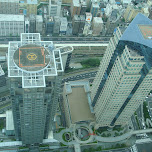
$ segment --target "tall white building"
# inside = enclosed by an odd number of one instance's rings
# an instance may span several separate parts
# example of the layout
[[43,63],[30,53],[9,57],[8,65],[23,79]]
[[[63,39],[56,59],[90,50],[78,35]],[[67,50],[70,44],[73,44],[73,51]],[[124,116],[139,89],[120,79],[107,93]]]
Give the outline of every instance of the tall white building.
[[21,34],[19,33],[24,33],[24,15],[14,15],[0,14],[0,36],[18,36]]
[[49,0],[49,16],[53,16],[52,17],[56,16],[60,16],[61,7],[62,1],[60,0]]
[[114,37],[110,39],[107,49],[100,65],[99,70],[93,84],[91,97],[92,99],[92,105],[94,109],[96,120],[100,126],[106,126],[123,125],[127,123],[129,119],[135,111],[144,100],[147,95],[150,91],[152,87],[152,42],[151,38],[152,36],[152,21],[143,15],[139,13],[134,20],[130,24],[127,29],[119,28],[118,27],[114,34]]
[[43,20],[41,15],[36,15],[36,32],[43,34],[42,33]]

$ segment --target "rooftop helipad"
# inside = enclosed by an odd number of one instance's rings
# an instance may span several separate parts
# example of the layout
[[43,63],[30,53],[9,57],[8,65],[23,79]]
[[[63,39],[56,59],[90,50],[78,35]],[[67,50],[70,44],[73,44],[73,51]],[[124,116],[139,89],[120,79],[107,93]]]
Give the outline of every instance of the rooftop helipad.
[[44,47],[32,44],[27,44],[29,45],[25,45],[17,49],[14,54],[14,61],[17,66],[24,70],[29,71],[37,71],[42,69],[46,66],[47,66],[50,60],[49,55],[49,53]]

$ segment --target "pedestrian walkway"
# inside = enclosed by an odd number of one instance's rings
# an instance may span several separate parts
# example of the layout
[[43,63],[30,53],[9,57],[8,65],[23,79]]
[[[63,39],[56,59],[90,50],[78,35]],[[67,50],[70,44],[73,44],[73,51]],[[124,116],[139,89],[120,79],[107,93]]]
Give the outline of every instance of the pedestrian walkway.
[[[68,145],[73,145],[77,143],[78,144],[85,144],[90,143],[95,141],[104,142],[108,143],[117,142],[130,138],[132,135],[144,133],[152,132],[152,129],[140,130],[133,131],[133,130],[122,135],[114,137],[103,137],[96,135],[94,135],[92,130],[88,125],[84,123],[85,124],[77,124],[73,127],[66,129],[61,130],[61,132],[55,134],[54,137],[55,139],[59,141],[65,145],[70,146]],[[80,128],[85,127],[87,127],[89,129],[89,133],[90,137],[88,140],[84,141],[81,140],[76,137],[75,130],[79,128],[82,127]],[[73,140],[68,142],[64,141],[62,137],[63,134],[67,132],[70,132],[72,134],[73,138]]]

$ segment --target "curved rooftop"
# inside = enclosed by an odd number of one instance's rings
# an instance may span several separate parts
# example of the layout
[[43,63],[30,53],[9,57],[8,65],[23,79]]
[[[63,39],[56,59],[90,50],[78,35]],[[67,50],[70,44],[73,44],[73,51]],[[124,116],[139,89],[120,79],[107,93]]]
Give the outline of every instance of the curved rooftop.
[[23,70],[29,71],[33,72],[31,71],[38,71],[44,69],[49,63],[50,62],[49,53],[44,47],[38,45],[32,44],[27,44],[29,45],[25,45],[18,48],[15,52],[13,58],[16,65]]

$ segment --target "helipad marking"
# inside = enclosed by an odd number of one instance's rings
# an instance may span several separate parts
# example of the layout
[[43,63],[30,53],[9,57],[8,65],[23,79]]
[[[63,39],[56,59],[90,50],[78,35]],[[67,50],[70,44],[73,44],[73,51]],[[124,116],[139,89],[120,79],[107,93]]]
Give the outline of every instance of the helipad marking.
[[27,55],[28,60],[35,60],[37,57],[37,55],[33,53],[31,53]]

